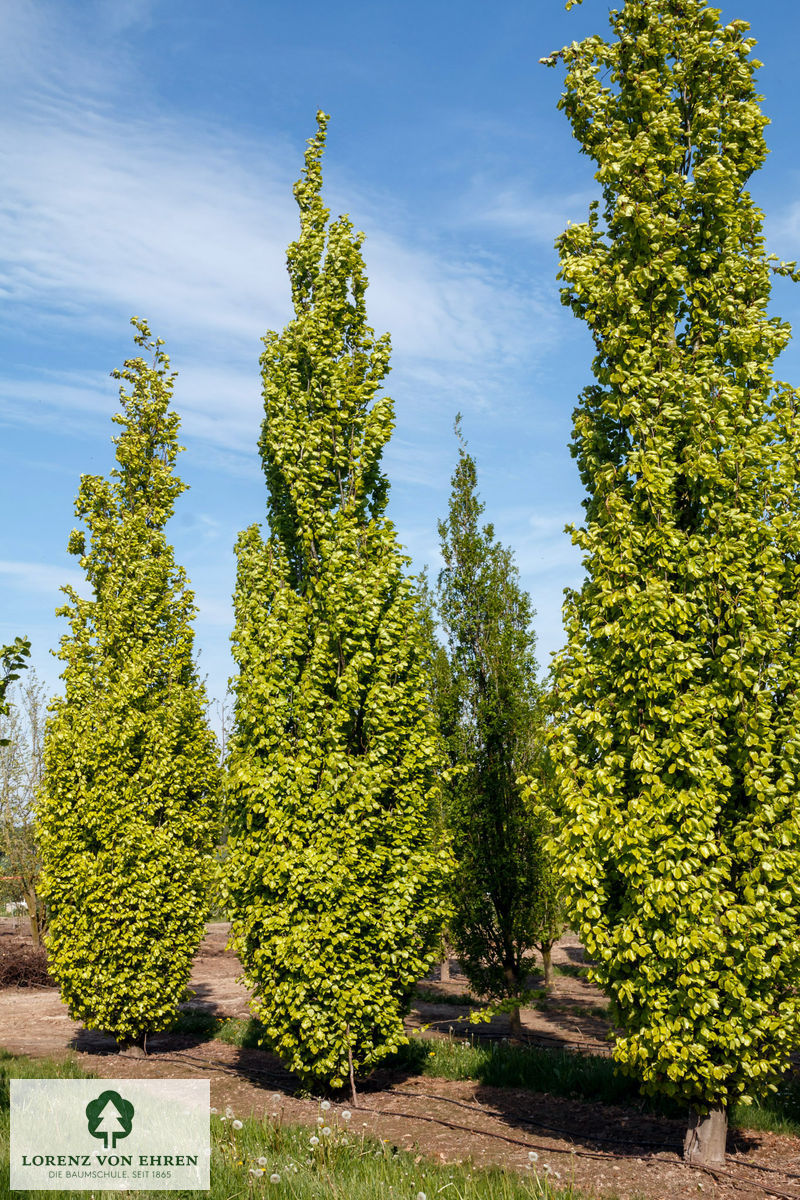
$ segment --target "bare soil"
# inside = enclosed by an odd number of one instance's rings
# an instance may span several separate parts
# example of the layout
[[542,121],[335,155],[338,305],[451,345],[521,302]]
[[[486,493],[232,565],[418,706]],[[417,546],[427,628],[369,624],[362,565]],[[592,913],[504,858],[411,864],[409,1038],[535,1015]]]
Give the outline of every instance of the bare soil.
[[[353,1109],[351,1128],[446,1162],[496,1163],[521,1172],[558,1175],[590,1197],[626,1200],[677,1200],[704,1195],[719,1200],[747,1200],[772,1195],[800,1198],[800,1139],[752,1131],[737,1132],[729,1138],[729,1158],[724,1172],[710,1173],[686,1167],[680,1156],[685,1123],[624,1109],[532,1092],[381,1071],[360,1092],[356,1109],[344,1095],[340,1106]],[[146,1058],[120,1056],[112,1039],[84,1029],[70,1019],[54,988],[0,989],[0,1045],[8,1051],[42,1057],[73,1052],[83,1068],[103,1078],[202,1076],[211,1080],[212,1104],[221,1109],[230,1104],[238,1116],[281,1113],[284,1120],[313,1125],[319,1111],[317,1099],[299,1097],[297,1082],[270,1053],[179,1035],[157,1035],[148,1040]],[[522,1012],[523,1031],[531,1038],[585,1052],[607,1052],[609,1027],[603,996],[583,979],[558,974],[548,1001]],[[195,959],[191,982],[194,995],[186,1006],[222,1016],[248,1017],[248,995],[239,980],[240,964],[226,948],[228,926],[211,924]],[[455,1019],[467,1013],[464,1004],[438,1004],[427,998],[416,1003],[408,1019],[409,1030],[438,1021],[424,1036],[460,1029]],[[437,971],[420,985],[429,993],[459,999],[468,986],[454,961],[449,984],[440,982]],[[568,934],[553,952],[556,965],[581,965],[584,955],[576,938]],[[23,922],[0,919],[0,949],[26,938]],[[495,1018],[489,1026],[476,1027],[492,1037],[509,1035],[506,1018]],[[529,1151],[539,1155],[531,1166]]]

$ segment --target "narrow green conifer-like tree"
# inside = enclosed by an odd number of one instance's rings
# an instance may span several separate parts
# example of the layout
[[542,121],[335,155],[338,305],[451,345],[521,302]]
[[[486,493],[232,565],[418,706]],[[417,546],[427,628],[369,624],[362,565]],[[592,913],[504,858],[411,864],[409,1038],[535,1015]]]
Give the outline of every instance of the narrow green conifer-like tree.
[[697,0],[628,0],[612,17],[612,38],[591,37],[559,52],[568,70],[561,105],[583,150],[597,163],[604,205],[559,238],[564,301],[593,331],[595,383],[585,390],[575,416],[573,449],[587,493],[585,525],[572,536],[585,555],[586,581],[565,603],[568,643],[558,669],[560,712],[553,733],[564,825],[559,854],[572,898],[572,917],[625,1031],[616,1044],[616,1059],[651,1090],[683,1099],[694,1108],[685,1148],[691,1161],[723,1161],[727,1108],[734,1100],[762,1095],[785,1067],[800,1037],[800,566],[798,391],[774,381],[773,366],[791,331],[768,311],[771,271],[793,272],[765,255],[761,213],[745,189],[767,153],[746,23],[721,24],[718,11]]
[[366,1070],[404,1041],[403,1020],[414,985],[434,960],[446,909],[443,882],[449,854],[431,838],[430,812],[437,799],[437,742],[428,703],[425,656],[416,601],[393,528],[384,515],[388,490],[380,459],[393,425],[393,403],[378,391],[389,365],[389,336],[376,338],[366,322],[362,240],[345,216],[330,224],[321,197],[321,163],[328,117],[319,113],[317,135],[308,143],[304,176],[295,187],[302,227],[287,256],[295,316],[282,333],[267,333],[262,360],[265,417],[260,446],[268,487],[269,537],[253,526],[239,538],[234,654],[239,667],[226,796],[230,906],[234,936],[266,1041],[300,1076],[341,1085],[350,1074]]
[[[438,524],[444,565],[438,579],[437,606],[448,648],[434,655],[434,692],[441,730],[453,772],[446,789],[446,809],[457,865],[453,880],[455,911],[450,927],[454,948],[474,989],[497,1000],[518,1000],[525,992],[532,948],[542,949],[548,984],[550,948],[560,932],[557,884],[543,845],[543,829],[527,794],[541,789],[546,779],[543,760],[544,712],[537,674],[532,608],[528,594],[521,588],[512,552],[497,541],[492,524],[480,525],[484,506],[478,497],[476,464],[461,438],[458,420],[459,458],[453,477],[448,517]],[[518,1005],[510,1011],[513,1032],[521,1030]]]
[[203,929],[217,821],[218,766],[215,740],[204,719],[205,695],[192,658],[194,602],[183,569],[177,566],[163,529],[184,486],[175,474],[179,418],[170,408],[173,381],[168,358],[144,321],[134,319],[136,344],[153,355],[152,364],[137,356],[112,374],[121,380],[121,412],[112,418],[123,430],[115,439],[117,465],[110,478],[82,475],[75,511],[89,532],[73,531],[68,548],[78,557],[91,592],[86,599],[67,586],[68,604],[57,611],[71,622],[58,654],[63,663],[64,696],[54,699],[45,737],[44,776],[38,803],[38,836],[42,857],[41,889],[49,911],[48,949],[50,966],[73,1018],[114,1035],[120,1044],[140,1043],[148,1032],[165,1028],[175,1015]]

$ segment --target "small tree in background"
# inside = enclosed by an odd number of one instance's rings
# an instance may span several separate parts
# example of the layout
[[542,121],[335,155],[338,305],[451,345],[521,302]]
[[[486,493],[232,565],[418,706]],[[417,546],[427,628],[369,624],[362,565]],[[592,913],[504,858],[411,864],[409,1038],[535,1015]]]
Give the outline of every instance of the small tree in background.
[[0,837],[0,845],[8,874],[15,878],[14,898],[25,900],[34,944],[39,946],[45,923],[45,908],[38,891],[41,860],[34,834],[35,802],[43,771],[43,742],[46,718],[47,698],[44,686],[32,669],[11,692],[12,699],[5,717],[0,716]]
[[269,538],[253,525],[237,542],[235,725],[230,742],[226,819],[229,830],[229,905],[234,937],[266,1041],[301,1078],[339,1085],[375,1064],[405,1041],[403,1019],[415,984],[433,963],[447,909],[443,890],[449,857],[431,831],[438,799],[438,749],[428,702],[424,646],[416,600],[393,528],[385,516],[388,486],[380,460],[393,426],[393,403],[377,392],[388,369],[389,337],[375,338],[366,321],[362,240],[345,216],[330,224],[321,197],[321,165],[327,118],[319,113],[317,135],[308,143],[304,176],[295,187],[302,228],[287,257],[295,315],[282,333],[268,333],[262,358],[265,416],[260,446],[268,487]]
[[[8,701],[6,697],[9,686],[19,678],[19,672],[27,666],[25,661],[30,655],[30,642],[26,639],[17,637],[13,643],[0,647],[0,717],[8,715],[10,710]],[[0,738],[0,746],[7,744],[7,739]]]
[[798,390],[774,382],[773,363],[791,336],[788,326],[768,314],[772,266],[764,251],[763,216],[745,188],[767,154],[746,22],[720,23],[719,12],[699,0],[629,0],[612,17],[613,39],[594,36],[560,51],[568,72],[562,106],[585,153],[597,163],[604,205],[559,238],[564,301],[593,331],[595,383],[585,390],[575,416],[573,449],[587,493],[585,526],[572,535],[584,554],[586,581],[565,605],[568,642],[557,671],[560,708],[553,730],[563,828],[555,849],[567,882],[573,920],[624,1030],[614,1056],[652,1092],[668,1094],[693,1106],[685,1156],[698,1163],[724,1161],[728,1105],[771,1089],[800,1042],[800,555]]
[[173,1019],[187,983],[194,953],[203,932],[216,827],[217,747],[204,719],[205,697],[193,663],[191,621],[196,611],[183,569],[177,566],[163,530],[185,485],[175,475],[179,418],[170,408],[174,376],[160,339],[153,340],[146,323],[134,318],[136,344],[154,355],[152,364],[137,356],[113,374],[131,387],[120,392],[122,412],[112,418],[123,430],[115,440],[117,464],[109,479],[84,474],[75,507],[89,532],[72,531],[69,547],[85,572],[92,596],[87,600],[65,587],[70,602],[58,611],[70,620],[70,631],[61,641],[65,695],[54,700],[45,740],[45,772],[39,800],[38,833],[43,862],[42,889],[51,916],[47,938],[50,966],[73,1018],[114,1035],[121,1044],[141,1043],[147,1032],[165,1028]]
[[[447,813],[457,864],[453,889],[455,914],[450,926],[457,955],[475,991],[496,999],[515,999],[524,995],[532,947],[542,948],[547,980],[550,984],[550,949],[562,930],[555,878],[543,850],[540,824],[526,796],[541,789],[546,779],[542,757],[544,713],[537,675],[531,601],[521,587],[512,553],[495,539],[493,525],[479,525],[484,508],[478,497],[476,464],[466,450],[456,422],[460,443],[458,464],[453,475],[448,517],[438,524],[444,565],[438,580],[437,607],[449,649],[434,655],[434,691],[441,730],[454,771],[447,787]],[[511,1011],[512,1029],[520,1031],[519,1007]]]

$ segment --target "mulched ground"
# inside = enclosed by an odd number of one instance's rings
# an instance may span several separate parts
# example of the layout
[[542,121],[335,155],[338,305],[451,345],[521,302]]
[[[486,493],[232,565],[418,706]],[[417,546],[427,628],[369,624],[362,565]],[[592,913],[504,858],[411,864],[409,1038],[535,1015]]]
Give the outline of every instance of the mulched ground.
[[[686,1167],[681,1158],[684,1123],[617,1108],[520,1090],[493,1088],[472,1081],[456,1082],[380,1071],[359,1096],[356,1109],[344,1096],[340,1106],[352,1109],[351,1131],[367,1133],[446,1162],[496,1163],[526,1173],[535,1171],[572,1182],[588,1196],[624,1200],[683,1200],[691,1195],[743,1200],[770,1195],[800,1198],[800,1139],[753,1132],[732,1134],[726,1170],[713,1175]],[[19,988],[0,991],[0,1044],[9,1051],[43,1056],[72,1050],[83,1067],[103,1078],[172,1077],[202,1076],[211,1080],[212,1103],[221,1110],[229,1104],[238,1115],[266,1116],[313,1125],[319,1110],[317,1100],[296,1097],[297,1082],[266,1052],[171,1035],[158,1035],[149,1041],[147,1059],[118,1055],[111,1039],[84,1031],[69,1018],[54,989]],[[523,1010],[523,1025],[527,1034],[577,1049],[607,1050],[603,997],[582,980],[559,975],[545,1011]],[[221,1016],[247,1016],[247,997],[238,981],[239,963],[225,948],[227,926],[214,925],[198,953],[192,977],[193,1005]],[[443,1020],[445,1027],[466,1009],[458,1005],[443,1006],[425,1001],[414,1008],[408,1026]],[[424,986],[444,996],[462,994],[467,986],[454,965],[450,984],[429,979]],[[581,962],[583,951],[571,935],[558,945],[555,962]],[[0,921],[0,958],[11,935],[25,935],[18,923]],[[500,1017],[490,1032],[508,1032]],[[539,1154],[532,1165],[528,1153]]]

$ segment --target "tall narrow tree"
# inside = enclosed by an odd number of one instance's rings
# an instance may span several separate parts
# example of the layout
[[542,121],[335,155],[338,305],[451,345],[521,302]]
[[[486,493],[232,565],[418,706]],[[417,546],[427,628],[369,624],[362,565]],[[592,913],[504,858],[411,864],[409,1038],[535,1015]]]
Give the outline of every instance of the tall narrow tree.
[[718,12],[699,0],[629,0],[612,17],[613,38],[594,36],[559,52],[568,70],[561,104],[584,151],[597,163],[604,204],[559,238],[564,301],[591,328],[597,352],[594,375],[575,414],[573,449],[587,493],[585,526],[572,535],[585,555],[586,583],[566,599],[568,644],[559,664],[560,717],[554,729],[564,827],[559,854],[573,897],[572,916],[625,1031],[615,1057],[649,1089],[681,1098],[695,1110],[685,1147],[690,1161],[723,1161],[727,1107],[771,1087],[800,1041],[800,552],[798,392],[773,378],[773,363],[790,338],[789,327],[767,314],[772,270],[792,272],[765,256],[761,214],[745,187],[766,153],[747,24],[738,20],[722,27]]
[[302,230],[287,254],[295,316],[282,333],[267,333],[262,360],[265,413],[260,449],[268,486],[268,538],[254,525],[239,538],[234,654],[239,667],[227,788],[230,909],[235,939],[267,1041],[300,1076],[341,1085],[350,1073],[366,1070],[405,1040],[402,1021],[414,985],[433,961],[444,916],[443,880],[448,852],[431,841],[429,811],[436,799],[437,744],[429,710],[417,605],[392,525],[386,520],[387,483],[380,460],[393,426],[393,402],[378,391],[389,365],[389,336],[376,339],[366,322],[362,239],[345,216],[330,224],[321,197],[321,163],[328,117],[319,113],[317,135],[308,143],[304,176],[295,187]]
[[58,610],[71,624],[60,645],[65,695],[54,700],[45,738],[44,777],[39,800],[38,833],[43,863],[42,892],[49,908],[49,963],[73,1018],[114,1035],[121,1044],[140,1043],[148,1032],[164,1028],[174,1016],[188,979],[192,958],[203,931],[216,824],[217,756],[215,741],[204,720],[205,695],[193,662],[191,620],[196,611],[183,569],[176,564],[163,530],[185,485],[175,475],[179,418],[170,408],[173,380],[161,339],[153,339],[145,322],[134,318],[136,344],[153,355],[152,364],[137,356],[112,374],[121,380],[121,412],[112,418],[123,430],[115,440],[117,465],[109,479],[84,474],[74,509],[89,531],[72,531],[69,546],[86,574],[90,598],[64,587],[70,602]]
[[[512,553],[496,539],[492,524],[480,525],[484,505],[478,498],[476,464],[467,450],[456,422],[460,444],[447,518],[438,524],[444,565],[438,579],[437,608],[447,642],[447,651],[433,656],[436,705],[453,772],[447,788],[447,810],[457,865],[453,883],[455,913],[450,927],[455,950],[475,990],[496,999],[517,999],[525,992],[533,947],[542,948],[549,983],[549,953],[559,931],[556,881],[545,854],[540,823],[526,795],[525,778],[537,790],[546,779],[543,762],[544,712],[537,674],[532,608],[528,594],[522,589]],[[520,1032],[519,1005],[511,1010],[512,1030]]]

